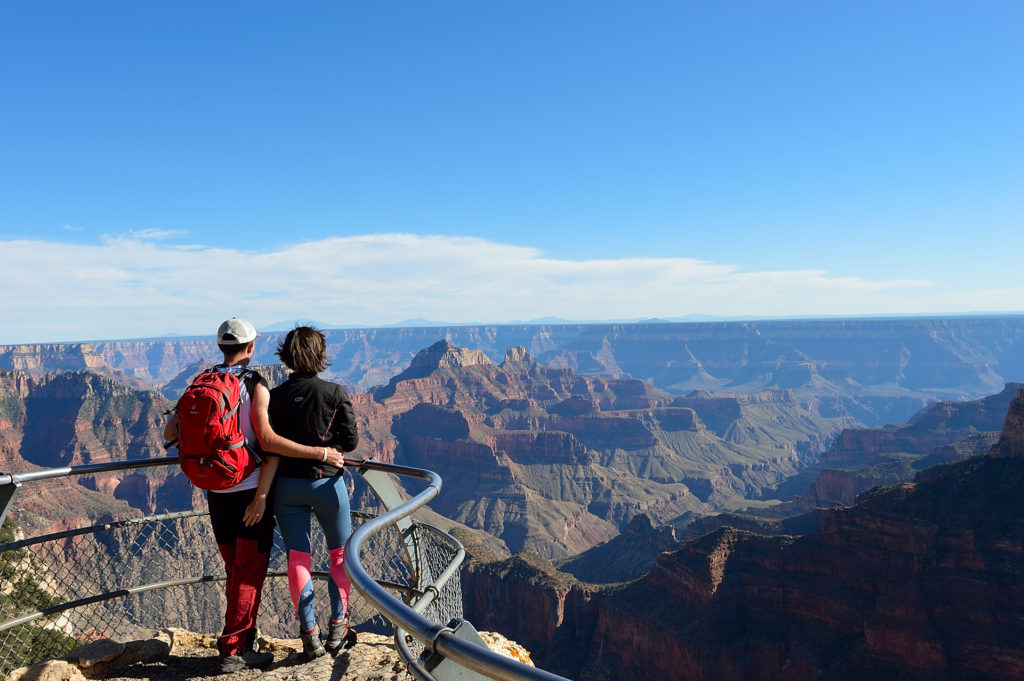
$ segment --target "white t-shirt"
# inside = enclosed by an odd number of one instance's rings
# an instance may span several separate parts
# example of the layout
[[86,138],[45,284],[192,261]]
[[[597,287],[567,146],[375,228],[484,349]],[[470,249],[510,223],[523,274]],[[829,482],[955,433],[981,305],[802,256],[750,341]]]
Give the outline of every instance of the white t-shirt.
[[[248,443],[254,446],[258,446],[258,441],[251,417],[251,398],[249,394],[247,384],[243,381],[240,387],[240,403],[238,417],[240,428]],[[209,490],[220,493],[242,491],[257,488],[260,476],[260,465],[253,472],[237,485],[221,490]],[[243,368],[240,364],[226,367],[222,366],[216,367],[218,371],[238,374]]]

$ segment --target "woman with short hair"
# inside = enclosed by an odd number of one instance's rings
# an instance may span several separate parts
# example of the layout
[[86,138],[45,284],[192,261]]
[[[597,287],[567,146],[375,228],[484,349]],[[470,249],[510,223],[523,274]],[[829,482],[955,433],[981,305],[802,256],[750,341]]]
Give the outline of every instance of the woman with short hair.
[[[349,500],[343,469],[328,464],[328,447],[351,452],[359,442],[351,400],[342,386],[322,379],[317,375],[328,367],[325,336],[312,326],[298,326],[287,334],[275,352],[291,372],[288,379],[270,392],[269,415],[274,428],[280,434],[303,444],[324,447],[325,457],[320,461],[282,456],[277,470],[274,511],[288,554],[288,578],[290,591],[299,621],[304,654],[309,660],[321,656],[328,650],[333,653],[355,640],[355,632],[349,628],[348,609],[350,583],[344,568],[344,546],[351,533]],[[331,613],[326,642],[321,644],[314,613],[314,593],[311,575],[311,547],[310,532],[312,515],[316,516],[325,536],[329,558],[329,590]]]

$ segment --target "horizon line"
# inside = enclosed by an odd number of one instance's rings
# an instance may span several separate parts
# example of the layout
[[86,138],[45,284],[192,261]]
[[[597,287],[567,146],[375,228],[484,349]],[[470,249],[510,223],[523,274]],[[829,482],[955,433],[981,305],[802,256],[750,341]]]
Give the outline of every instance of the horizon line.
[[[860,321],[986,318],[1011,318],[1024,317],[1024,311],[998,312],[930,313],[903,313],[851,315],[736,316],[688,315],[684,317],[612,319],[608,320],[572,320],[557,318],[541,318],[523,321],[517,320],[498,322],[444,322],[421,319],[411,319],[391,324],[363,325],[335,325],[304,320],[302,321],[323,331],[345,330],[350,331],[368,330],[439,329],[454,327],[559,326],[653,325],[658,324],[684,325],[691,324],[805,321]],[[35,341],[0,344],[0,349],[31,345],[74,345],[96,343],[173,341],[186,340],[211,340],[214,334],[187,334],[170,333],[160,336],[89,339],[61,341]],[[288,322],[276,322],[258,330],[262,333],[271,334],[286,334],[288,329],[271,329]]]

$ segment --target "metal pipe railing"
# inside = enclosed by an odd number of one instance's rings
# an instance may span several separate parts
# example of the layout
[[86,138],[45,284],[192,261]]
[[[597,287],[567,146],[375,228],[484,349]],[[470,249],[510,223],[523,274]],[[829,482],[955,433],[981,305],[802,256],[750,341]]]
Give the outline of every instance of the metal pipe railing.
[[[36,536],[0,545],[0,551],[15,550],[24,547],[47,542],[56,539],[61,539],[95,533],[98,529],[109,530],[137,525],[142,525],[152,522],[153,517],[143,517],[124,520],[57,532],[49,534]],[[167,513],[160,516],[161,520],[206,516],[209,512],[192,510]]]
[[0,525],[4,521],[15,496],[23,483],[27,482],[64,477],[71,475],[86,474],[160,466],[178,462],[178,457],[160,457],[160,458],[115,462],[108,462],[76,466],[45,469],[10,474],[0,473]]
[[224,581],[227,577],[221,576],[204,575],[173,580],[161,581],[135,587],[130,587],[71,601],[26,614],[19,617],[0,624],[0,631],[10,629],[43,617],[46,617],[83,606],[133,595],[171,587],[211,582]]
[[[411,651],[405,641],[405,632],[422,643],[425,648],[477,673],[499,681],[567,681],[563,677],[523,664],[455,635],[450,627],[433,622],[420,614],[435,600],[446,583],[456,575],[466,553],[459,542],[446,533],[436,530],[454,550],[454,555],[430,584],[417,584],[412,588],[378,582],[369,576],[361,561],[362,547],[373,535],[394,524],[405,541],[414,572],[419,572],[418,557],[410,548],[413,542],[409,516],[440,493],[442,479],[432,471],[376,461],[345,458],[346,465],[356,468],[372,485],[370,471],[420,479],[427,482],[426,488],[403,503],[394,488],[385,491],[387,512],[364,522],[353,534],[347,545],[345,567],[353,584],[396,628],[395,643],[411,674],[422,681],[435,681],[435,677]],[[22,483],[63,477],[159,466],[177,463],[177,456],[142,460],[89,464],[0,475],[0,522],[5,515]],[[31,612],[3,624],[5,629],[45,616],[98,601],[182,584],[212,581],[219,578],[204,575],[118,590]],[[416,599],[410,604],[404,603],[388,591],[397,587]],[[41,539],[37,537],[8,544],[4,548],[13,549]],[[146,519],[134,519],[110,524],[105,529],[141,522]],[[182,512],[174,515],[187,516],[198,512]],[[83,533],[95,528],[83,528]]]
[[7,485],[68,476],[72,475],[87,474],[160,466],[166,465],[178,462],[178,457],[162,457],[158,458],[89,464],[83,464],[78,466],[43,469],[18,473],[0,473],[0,487]]
[[[569,681],[563,677],[526,665],[456,636],[450,627],[432,622],[379,586],[364,570],[359,559],[363,543],[374,534],[419,509],[439,493],[442,482],[438,474],[427,470],[374,462],[361,462],[363,466],[429,481],[427,488],[403,504],[363,524],[354,532],[347,545],[346,553],[355,559],[345,562],[346,570],[352,582],[397,628],[396,643],[407,652],[411,653],[401,640],[403,632],[407,632],[422,643],[426,649],[439,654],[466,668],[499,681]],[[410,671],[422,679],[434,678],[418,659],[405,659]]]

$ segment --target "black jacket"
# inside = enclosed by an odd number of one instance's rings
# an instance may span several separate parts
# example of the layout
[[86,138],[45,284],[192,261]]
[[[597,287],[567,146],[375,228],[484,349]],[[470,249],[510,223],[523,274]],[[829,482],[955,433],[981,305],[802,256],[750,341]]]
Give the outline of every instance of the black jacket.
[[[283,436],[301,444],[313,446],[332,446],[347,452],[355,449],[358,443],[357,427],[352,406],[348,395],[340,385],[323,380],[315,375],[304,375],[292,374],[288,380],[270,391],[269,417],[274,431]],[[311,459],[302,459],[282,456],[277,475],[296,478],[311,478],[330,477],[339,474],[341,470]]]

